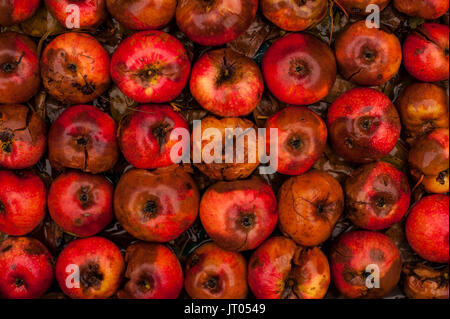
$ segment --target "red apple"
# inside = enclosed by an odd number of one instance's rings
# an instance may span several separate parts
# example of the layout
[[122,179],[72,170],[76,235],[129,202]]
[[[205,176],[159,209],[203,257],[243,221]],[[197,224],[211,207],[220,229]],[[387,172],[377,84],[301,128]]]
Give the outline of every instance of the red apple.
[[105,228],[113,220],[113,186],[106,178],[100,175],[93,175],[75,171],[69,171],[58,176],[53,182],[50,188],[48,198],[48,206],[49,212],[53,220],[65,231],[79,237],[87,237],[95,235]]
[[[122,119],[119,126],[118,135],[119,145],[122,152],[128,162],[137,168],[150,169],[169,166],[173,164],[176,159],[171,157],[172,148],[179,143],[178,136],[171,136],[173,130],[180,129],[184,129],[189,133],[189,128],[185,119],[171,107],[167,105],[144,105],[137,108]],[[183,147],[187,148],[190,144],[188,139]]]
[[188,80],[191,64],[187,53],[181,42],[171,35],[167,33],[159,31],[143,31],[134,34],[123,41],[117,48],[112,57],[110,70],[112,78],[122,92],[129,97],[139,103],[159,103],[168,102],[176,98],[182,91],[186,85]]
[[258,5],[258,0],[179,0],[176,12],[176,18],[178,26],[182,32],[188,36],[193,41],[205,46],[218,46],[232,41],[236,39],[248,29],[255,18]]
[[[107,18],[106,7],[106,0],[45,0],[46,7],[59,23],[67,28],[72,28],[67,22],[79,24],[79,28],[92,28],[101,24]],[[77,11],[74,11],[73,6],[77,6]],[[78,18],[77,14],[79,14],[79,21],[75,20]],[[74,22],[72,16],[74,16],[75,21]]]
[[89,102],[97,98],[107,90],[110,84],[109,67],[110,58],[107,52],[97,40],[91,35],[84,33],[69,32],[58,36],[48,44],[41,56],[41,74],[44,86],[51,95],[60,101],[69,104],[77,104]]
[[247,266],[245,258],[239,253],[225,250],[212,243],[206,243],[195,250],[186,261],[184,287],[191,298],[198,299],[244,299],[247,295],[248,291],[247,280]]
[[336,287],[341,293],[350,298],[381,298],[390,292],[397,284],[400,278],[402,263],[399,250],[389,237],[381,233],[365,231],[354,231],[343,234],[333,246],[330,258],[331,272],[334,283]]
[[119,298],[126,299],[177,299],[183,287],[183,272],[179,261],[174,253],[164,245],[147,243],[135,243],[127,248],[125,259],[127,266],[125,276],[128,280],[125,285],[123,290],[120,290],[117,294]]
[[0,192],[0,231],[9,235],[16,236],[21,236],[29,233],[39,225],[45,217],[46,201],[47,192],[44,183],[36,174],[29,170],[19,171],[0,170],[0,179],[1,183]]
[[177,0],[106,0],[107,8],[111,15],[123,25],[130,29],[137,30],[160,29],[169,23],[175,15]]
[[366,163],[380,159],[390,153],[400,137],[401,125],[398,113],[395,107],[386,95],[376,90],[369,88],[355,88],[341,95],[331,106],[328,111],[327,121],[332,147],[337,154],[348,161],[359,163]]
[[449,10],[449,0],[411,0],[407,1],[401,0],[394,0],[394,5],[397,10],[410,16],[426,19],[432,20],[440,18],[443,15]]
[[327,96],[336,79],[336,62],[332,50],[323,42],[308,34],[293,33],[275,41],[263,57],[262,65],[262,69],[265,81],[268,88],[275,97],[281,101],[289,104],[302,105],[312,104]]
[[433,23],[425,23],[413,31],[404,41],[403,46],[404,65],[407,71],[418,80],[425,82],[433,82],[449,79],[449,27],[445,25]]
[[366,12],[366,10],[369,5],[377,5],[381,11],[389,4],[390,0],[333,0],[337,5],[345,10],[347,14],[358,17],[367,15],[373,11]]
[[40,0],[2,0],[0,3],[0,26],[10,26],[14,24],[17,24],[26,20],[32,16],[40,5]]
[[421,198],[411,209],[406,224],[406,234],[408,242],[415,252],[425,259],[433,262],[442,263],[448,263],[449,259],[449,199],[448,195],[443,195],[438,194]]
[[41,297],[50,287],[53,281],[54,276],[53,261],[52,256],[44,245],[36,239],[24,237],[10,237],[0,243],[0,297],[8,299],[31,299]]
[[36,113],[29,108],[23,105],[0,105],[0,167],[10,169],[23,169],[35,165],[43,155],[46,149],[47,141],[46,137],[47,131],[44,120]]
[[118,247],[110,241],[101,237],[90,237],[90,238],[74,240],[68,244],[60,254],[57,260],[56,267],[56,276],[59,286],[66,295],[74,299],[105,299],[111,297],[117,290],[121,283],[125,267],[124,261],[121,253]]
[[264,83],[262,75],[257,65],[253,60],[230,49],[220,49],[207,52],[197,61],[192,70],[190,82],[190,90],[192,94],[202,107],[211,112],[219,116],[228,117],[246,116],[253,111],[261,100],[264,89]]
[[[36,94],[40,86],[39,67],[39,62],[36,44],[29,38],[24,35],[14,32],[2,32],[0,35],[0,104],[13,104],[26,102]],[[0,13],[1,11],[1,4],[0,5]]]
[[78,169],[92,173],[98,173],[106,171],[114,167],[118,157],[118,150],[116,138],[117,127],[114,121],[111,117],[94,106],[85,105],[71,106],[63,112],[56,120],[51,127],[48,140],[49,156],[52,165],[57,168],[65,167]]
[[257,299],[322,299],[327,293],[330,281],[330,269],[327,258],[318,247],[308,248],[303,248],[295,244],[291,239],[281,237],[272,237],[262,244],[252,255],[249,261],[248,272],[248,282],[250,287]]

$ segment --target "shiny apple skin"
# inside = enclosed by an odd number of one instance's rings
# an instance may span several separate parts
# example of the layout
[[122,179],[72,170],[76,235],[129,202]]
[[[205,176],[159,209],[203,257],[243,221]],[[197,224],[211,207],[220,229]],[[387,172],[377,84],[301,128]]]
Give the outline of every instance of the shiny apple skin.
[[376,86],[384,84],[397,74],[401,64],[402,58],[402,51],[400,41],[394,34],[381,29],[367,27],[365,20],[352,24],[344,30],[336,40],[335,47],[336,57],[340,72],[344,78],[359,85],[366,86]]
[[347,13],[352,16],[357,17],[365,16],[371,13],[371,11],[367,12],[366,11],[367,6],[372,5],[377,5],[381,11],[385,9],[388,4],[389,4],[390,0],[334,0],[340,7],[344,8]]
[[[342,235],[334,245],[332,249],[330,257],[331,275],[337,289],[343,294],[349,298],[381,298],[387,294],[396,286],[400,279],[402,264],[400,253],[395,244],[385,235],[380,233],[367,231],[352,231]],[[370,265],[374,265],[378,266],[380,278],[379,279],[379,288],[369,289],[366,284],[366,267]]]
[[93,28],[98,26],[105,20],[107,16],[106,7],[106,0],[45,0],[45,5],[49,11],[61,25],[67,27],[67,19],[72,20],[70,15],[73,15],[73,10],[68,9],[68,6],[74,5],[78,6],[80,15],[80,19],[79,24],[80,28]]
[[267,87],[274,96],[281,101],[289,104],[300,105],[305,105],[312,104],[324,98],[328,94],[336,79],[336,61],[332,50],[323,42],[308,34],[293,33],[275,41],[263,57],[262,66],[262,70]]
[[191,63],[185,49],[179,40],[167,33],[159,31],[141,31],[125,39],[119,46],[114,53],[111,60],[111,75],[115,83],[124,94],[139,103],[162,103],[171,101],[181,93],[187,83],[191,66]]
[[31,99],[37,92],[40,86],[39,65],[39,60],[37,52],[37,46],[31,39],[24,35],[14,32],[2,32],[0,35],[0,104],[10,104],[23,103]]
[[220,49],[207,52],[196,62],[192,70],[190,82],[190,90],[192,94],[202,107],[211,112],[219,116],[226,117],[232,117],[245,116],[252,112],[257,106],[261,99],[264,89],[264,80],[258,66],[253,60],[230,49]]
[[0,168],[13,169],[22,169],[30,167],[36,164],[45,153],[47,144],[47,129],[44,120],[36,113],[29,108],[23,105],[0,105]]
[[185,274],[184,287],[189,296],[194,299],[242,299],[246,298],[248,292],[247,277],[247,264],[245,258],[239,253],[225,250],[213,243],[206,243],[195,250],[188,258],[185,265]]
[[41,69],[41,75],[44,86],[49,93],[58,100],[67,104],[78,104],[90,102],[100,96],[107,90],[110,84],[109,65],[110,59],[108,53],[94,37],[85,33],[68,32],[58,36],[46,46],[42,54],[40,63]]
[[[306,107],[290,106],[278,112],[268,119],[265,125],[267,137],[266,144],[267,150],[270,150],[270,145],[278,145],[278,165],[277,172],[289,175],[299,175],[309,170],[322,155],[325,149],[328,134],[325,122],[317,115]],[[272,128],[278,129],[278,141],[269,133]]]
[[[118,136],[120,149],[128,162],[137,168],[151,169],[169,166],[174,164],[171,157],[171,153],[173,146],[179,143],[178,136],[171,137],[171,133],[176,129],[186,129],[189,133],[189,128],[186,120],[169,105],[142,105],[122,119],[119,128]],[[189,140],[187,140],[185,147],[189,147]]]
[[449,199],[448,195],[440,194],[430,195],[419,200],[411,209],[406,224],[406,234],[408,242],[415,252],[428,261],[439,263],[448,263],[449,259]]
[[328,11],[328,0],[309,1],[283,0],[261,0],[261,10],[264,16],[269,20],[280,28],[287,31],[303,31],[319,23],[326,15]]
[[341,95],[331,106],[328,111],[327,122],[330,138],[333,149],[338,155],[351,162],[360,163],[367,163],[380,159],[388,154],[394,147],[400,137],[401,125],[399,116],[395,107],[386,95],[371,88],[355,88]]
[[113,186],[106,178],[100,175],[93,175],[76,171],[69,171],[58,176],[53,182],[49,190],[48,199],[48,207],[50,215],[55,223],[57,224],[65,231],[79,237],[87,237],[95,235],[105,228],[113,220]]
[[257,299],[322,299],[327,293],[330,282],[330,269],[328,261],[326,257],[318,247],[308,248],[303,248],[297,245],[292,240],[280,236],[273,237],[264,242],[252,255],[249,261],[248,272],[248,278],[249,286]]
[[52,256],[46,247],[36,239],[24,237],[9,237],[0,243],[0,297],[8,299],[32,299],[41,297],[50,287],[54,278],[54,269]]
[[[89,238],[74,240],[67,245],[59,255],[56,264],[56,277],[60,287],[65,294],[73,299],[105,299],[111,297],[117,290],[120,286],[125,268],[124,260],[119,249],[113,242],[101,237],[89,237]],[[80,283],[78,288],[74,285],[68,288],[67,283],[73,283],[74,280],[69,277],[73,275],[73,269],[68,267],[74,265],[78,267]]]
[[114,198],[114,206],[116,218],[127,232],[141,240],[153,242],[167,242],[175,239],[191,227],[198,215],[200,196],[196,185],[192,178],[179,167],[172,170],[163,169],[152,171],[137,169],[132,169],[123,174],[116,188]]
[[52,165],[57,168],[62,168],[64,167],[77,169],[94,174],[104,172],[113,168],[118,158],[118,148],[116,139],[117,129],[115,122],[110,116],[94,106],[86,105],[78,105],[67,108],[56,120],[52,125],[49,132],[49,159]]
[[445,80],[449,78],[449,57],[448,53],[449,47],[449,27],[445,25],[434,23],[425,23],[419,27],[408,36],[403,43],[403,49],[404,65],[406,69],[412,76],[421,81],[426,82],[433,82]]
[[292,239],[298,244],[304,246],[315,246],[327,240],[330,236],[335,226],[343,211],[344,205],[344,196],[342,188],[337,180],[327,173],[319,171],[312,170],[299,176],[293,177],[284,182],[279,191],[278,198],[279,227],[283,234]]
[[411,193],[406,175],[387,162],[377,162],[364,165],[355,170],[345,183],[346,212],[348,217],[353,223],[361,228],[369,230],[379,230],[387,228],[400,221],[406,213],[409,208]]
[[411,0],[407,1],[401,0],[394,0],[393,2],[396,9],[401,12],[410,16],[417,17],[430,20],[438,19],[443,15],[449,10],[449,0]]
[[248,29],[255,18],[258,6],[258,0],[179,0],[176,12],[176,19],[179,29],[193,41],[204,46],[217,46],[225,44],[236,39]]
[[177,4],[177,0],[126,0],[128,1],[120,0],[106,0],[106,3],[108,10],[114,18],[127,28],[134,30],[141,30],[160,29],[165,26],[174,18]]
[[46,208],[47,191],[43,182],[36,174],[29,170],[16,171],[4,170],[0,170],[0,179],[1,183],[0,192],[0,232],[13,236],[21,236],[29,233],[37,227],[41,223],[45,216]]
[[32,16],[40,5],[40,0],[6,0],[0,2],[0,26],[5,26],[5,27],[20,23],[26,20]]
[[200,218],[203,226],[208,234],[218,246],[224,249],[232,251],[242,251],[254,249],[260,245],[273,231],[276,227],[278,218],[276,197],[269,185],[258,177],[254,177],[248,180],[243,180],[227,182],[219,182],[208,188],[204,194],[200,204]]

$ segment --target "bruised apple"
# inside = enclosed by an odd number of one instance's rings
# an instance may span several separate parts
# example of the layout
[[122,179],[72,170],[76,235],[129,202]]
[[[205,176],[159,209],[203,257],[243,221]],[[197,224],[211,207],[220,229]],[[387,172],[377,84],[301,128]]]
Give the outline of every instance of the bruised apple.
[[[46,7],[59,23],[67,28],[91,28],[96,27],[102,23],[107,17],[106,8],[106,0],[45,0]],[[75,20],[79,17],[79,20]]]
[[394,0],[393,2],[395,7],[397,10],[410,16],[426,19],[432,20],[440,18],[443,15],[449,10],[449,0],[411,0],[407,1],[403,0]]
[[0,3],[0,26],[9,26],[23,22],[29,18],[35,13],[38,8],[40,4],[40,0],[2,0]]
[[448,266],[444,269],[437,270],[425,265],[419,263],[414,265],[410,264],[403,267],[403,290],[408,298],[413,299],[449,299],[449,270]]

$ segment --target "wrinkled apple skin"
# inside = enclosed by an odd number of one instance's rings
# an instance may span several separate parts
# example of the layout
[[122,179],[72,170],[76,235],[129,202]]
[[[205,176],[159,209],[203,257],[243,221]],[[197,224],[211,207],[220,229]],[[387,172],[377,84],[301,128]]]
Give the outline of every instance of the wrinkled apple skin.
[[297,245],[291,240],[287,238],[279,236],[280,237],[273,237],[264,242],[252,255],[249,261],[248,272],[248,278],[249,286],[257,299],[322,299],[327,293],[330,281],[330,269],[327,258],[318,247],[310,248],[303,248]]
[[436,270],[420,263],[416,265],[410,264],[405,265],[403,269],[403,290],[408,298],[413,299],[449,299],[449,271],[448,267],[441,270]]
[[393,2],[396,9],[401,12],[410,16],[417,17],[430,20],[438,19],[443,15],[449,10],[449,0],[411,0],[407,1],[401,0],[394,0]]
[[80,15],[79,26],[81,28],[92,28],[101,24],[107,18],[106,5],[106,0],[45,0],[46,7],[49,11],[61,25],[67,27],[67,20],[72,21],[72,16],[75,12],[67,6],[77,5]]
[[127,249],[125,256],[125,261],[127,265],[125,276],[128,280],[125,285],[123,290],[120,290],[116,295],[121,299],[177,299],[183,286],[183,272],[180,263],[175,255],[170,249],[161,244],[145,243],[140,242],[130,245]]
[[212,243],[206,243],[195,250],[188,258],[185,265],[185,276],[184,285],[185,289],[191,298],[198,299],[242,299],[246,298],[248,292],[247,277],[247,266],[245,258],[239,253],[225,250]]
[[18,171],[0,170],[0,179],[1,183],[0,192],[0,231],[9,235],[16,236],[21,236],[29,233],[39,225],[45,217],[46,209],[47,190],[43,182],[36,174],[29,170]]
[[442,263],[448,263],[449,259],[449,197],[446,195],[437,194],[429,196],[423,198],[412,207],[406,223],[406,234],[408,242],[415,252],[425,259],[433,262]]
[[290,178],[284,183],[280,189],[278,197],[279,225],[281,231],[287,236],[291,238],[298,244],[304,246],[315,246],[323,242],[329,238],[333,229],[342,213],[344,206],[344,198],[343,191],[339,183],[330,175],[324,172],[312,170],[302,175]]
[[[90,237],[90,238],[74,240],[65,247],[58,257],[56,265],[56,277],[60,287],[65,294],[71,298],[76,299],[105,299],[111,297],[117,290],[121,283],[125,267],[124,261],[121,253],[118,247],[110,241],[101,237]],[[69,277],[74,273],[69,266],[76,265],[79,270],[79,287],[72,285],[75,281]]]
[[8,169],[22,169],[30,167],[36,164],[45,153],[47,144],[47,129],[44,120],[36,113],[29,108],[23,105],[0,105],[0,167]]
[[355,88],[341,95],[331,106],[328,111],[327,122],[331,142],[333,149],[338,155],[351,162],[360,163],[367,163],[380,159],[388,154],[394,147],[400,137],[401,125],[399,116],[395,107],[386,95],[374,89],[368,88]]
[[0,26],[10,26],[24,21],[31,17],[36,11],[40,4],[40,0],[8,0],[0,2]]
[[[341,236],[335,244],[332,249],[330,257],[331,273],[336,287],[341,293],[350,298],[381,298],[391,291],[397,284],[400,278],[402,263],[399,250],[391,240],[385,235],[380,233],[367,231],[352,231]],[[366,267],[370,265],[376,265],[379,270],[379,288],[368,288],[366,282],[366,278],[369,274]]]
[[227,250],[236,251],[241,251],[253,249],[257,247],[272,233],[276,226],[278,217],[277,210],[277,203],[275,195],[269,185],[258,177],[254,177],[248,180],[243,180],[227,182],[219,182],[207,189],[201,201],[200,208],[200,216],[202,224],[208,234],[214,241],[219,246]]
[[367,15],[371,13],[371,11],[367,12],[366,11],[367,6],[372,5],[377,5],[381,11],[389,4],[390,0],[334,0],[340,7],[344,8],[347,13],[352,16],[358,17]]
[[0,243],[0,297],[8,299],[32,299],[41,297],[50,287],[54,278],[54,269],[52,256],[45,246],[36,239],[24,237],[10,237]]
[[345,79],[362,86],[375,86],[384,84],[397,74],[401,64],[402,58],[402,48],[399,40],[394,34],[378,28],[368,28],[364,20],[352,24],[343,31],[337,39],[335,45],[336,58],[340,72]]
[[379,230],[387,228],[400,221],[406,213],[409,208],[411,193],[406,175],[387,162],[376,162],[359,167],[345,182],[346,213],[349,218],[354,224],[364,229],[373,230]]

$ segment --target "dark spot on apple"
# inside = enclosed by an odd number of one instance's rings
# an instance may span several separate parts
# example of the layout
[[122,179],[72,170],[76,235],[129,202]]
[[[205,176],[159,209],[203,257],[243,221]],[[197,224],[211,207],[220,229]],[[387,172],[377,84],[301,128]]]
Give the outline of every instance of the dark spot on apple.
[[25,284],[24,280],[20,278],[15,278],[15,284],[17,288],[24,286]]
[[170,132],[172,128],[170,124],[166,123],[160,123],[152,129],[152,133],[156,139],[159,146],[161,147],[167,143],[169,132]]
[[385,207],[386,203],[386,200],[382,197],[378,198],[375,202],[377,207],[381,208]]
[[147,219],[155,218],[158,212],[158,207],[157,203],[153,200],[150,200],[146,202],[143,209],[144,215],[146,218]]
[[1,252],[4,253],[8,252],[12,247],[12,245],[10,245],[6,246],[5,248],[3,248]]
[[83,147],[87,146],[87,145],[89,141],[90,140],[86,137],[84,136],[80,136],[82,137],[79,137],[76,141],[78,145]]
[[150,277],[142,275],[140,278],[137,282],[137,287],[138,285],[139,290],[145,293],[151,291],[154,284],[153,281],[154,280]]
[[221,288],[220,286],[219,277],[217,276],[212,276],[203,284],[204,288],[209,290],[211,293],[215,293],[219,292]]
[[441,172],[440,172],[437,177],[436,180],[439,184],[444,185],[445,185],[446,181],[447,176],[448,178],[449,173],[449,169],[446,170]]
[[3,63],[0,68],[1,68],[2,71],[6,73],[11,73],[15,70],[16,66],[15,63],[7,62],[5,63]]
[[75,73],[77,72],[77,66],[75,64],[71,63],[68,65],[68,69]]
[[94,262],[88,262],[87,264],[82,266],[80,272],[80,280],[83,290],[86,289],[90,288],[99,289],[103,280],[104,277],[100,270],[100,268],[98,264]]
[[256,257],[250,264],[250,268],[254,269],[255,268],[262,266],[263,264],[260,260],[260,259]]
[[354,145],[354,143],[352,139],[353,138],[348,137],[346,139],[345,137],[344,143],[347,148],[352,149],[353,149]]
[[240,223],[244,228],[248,229],[253,227],[254,225],[255,218],[254,214],[246,214],[241,217]]
[[194,254],[191,258],[190,265],[189,265],[191,268],[198,264],[200,261],[200,257],[198,255]]
[[375,248],[371,248],[369,253],[370,255],[371,260],[375,262],[383,262],[385,259],[384,252],[379,249]]

